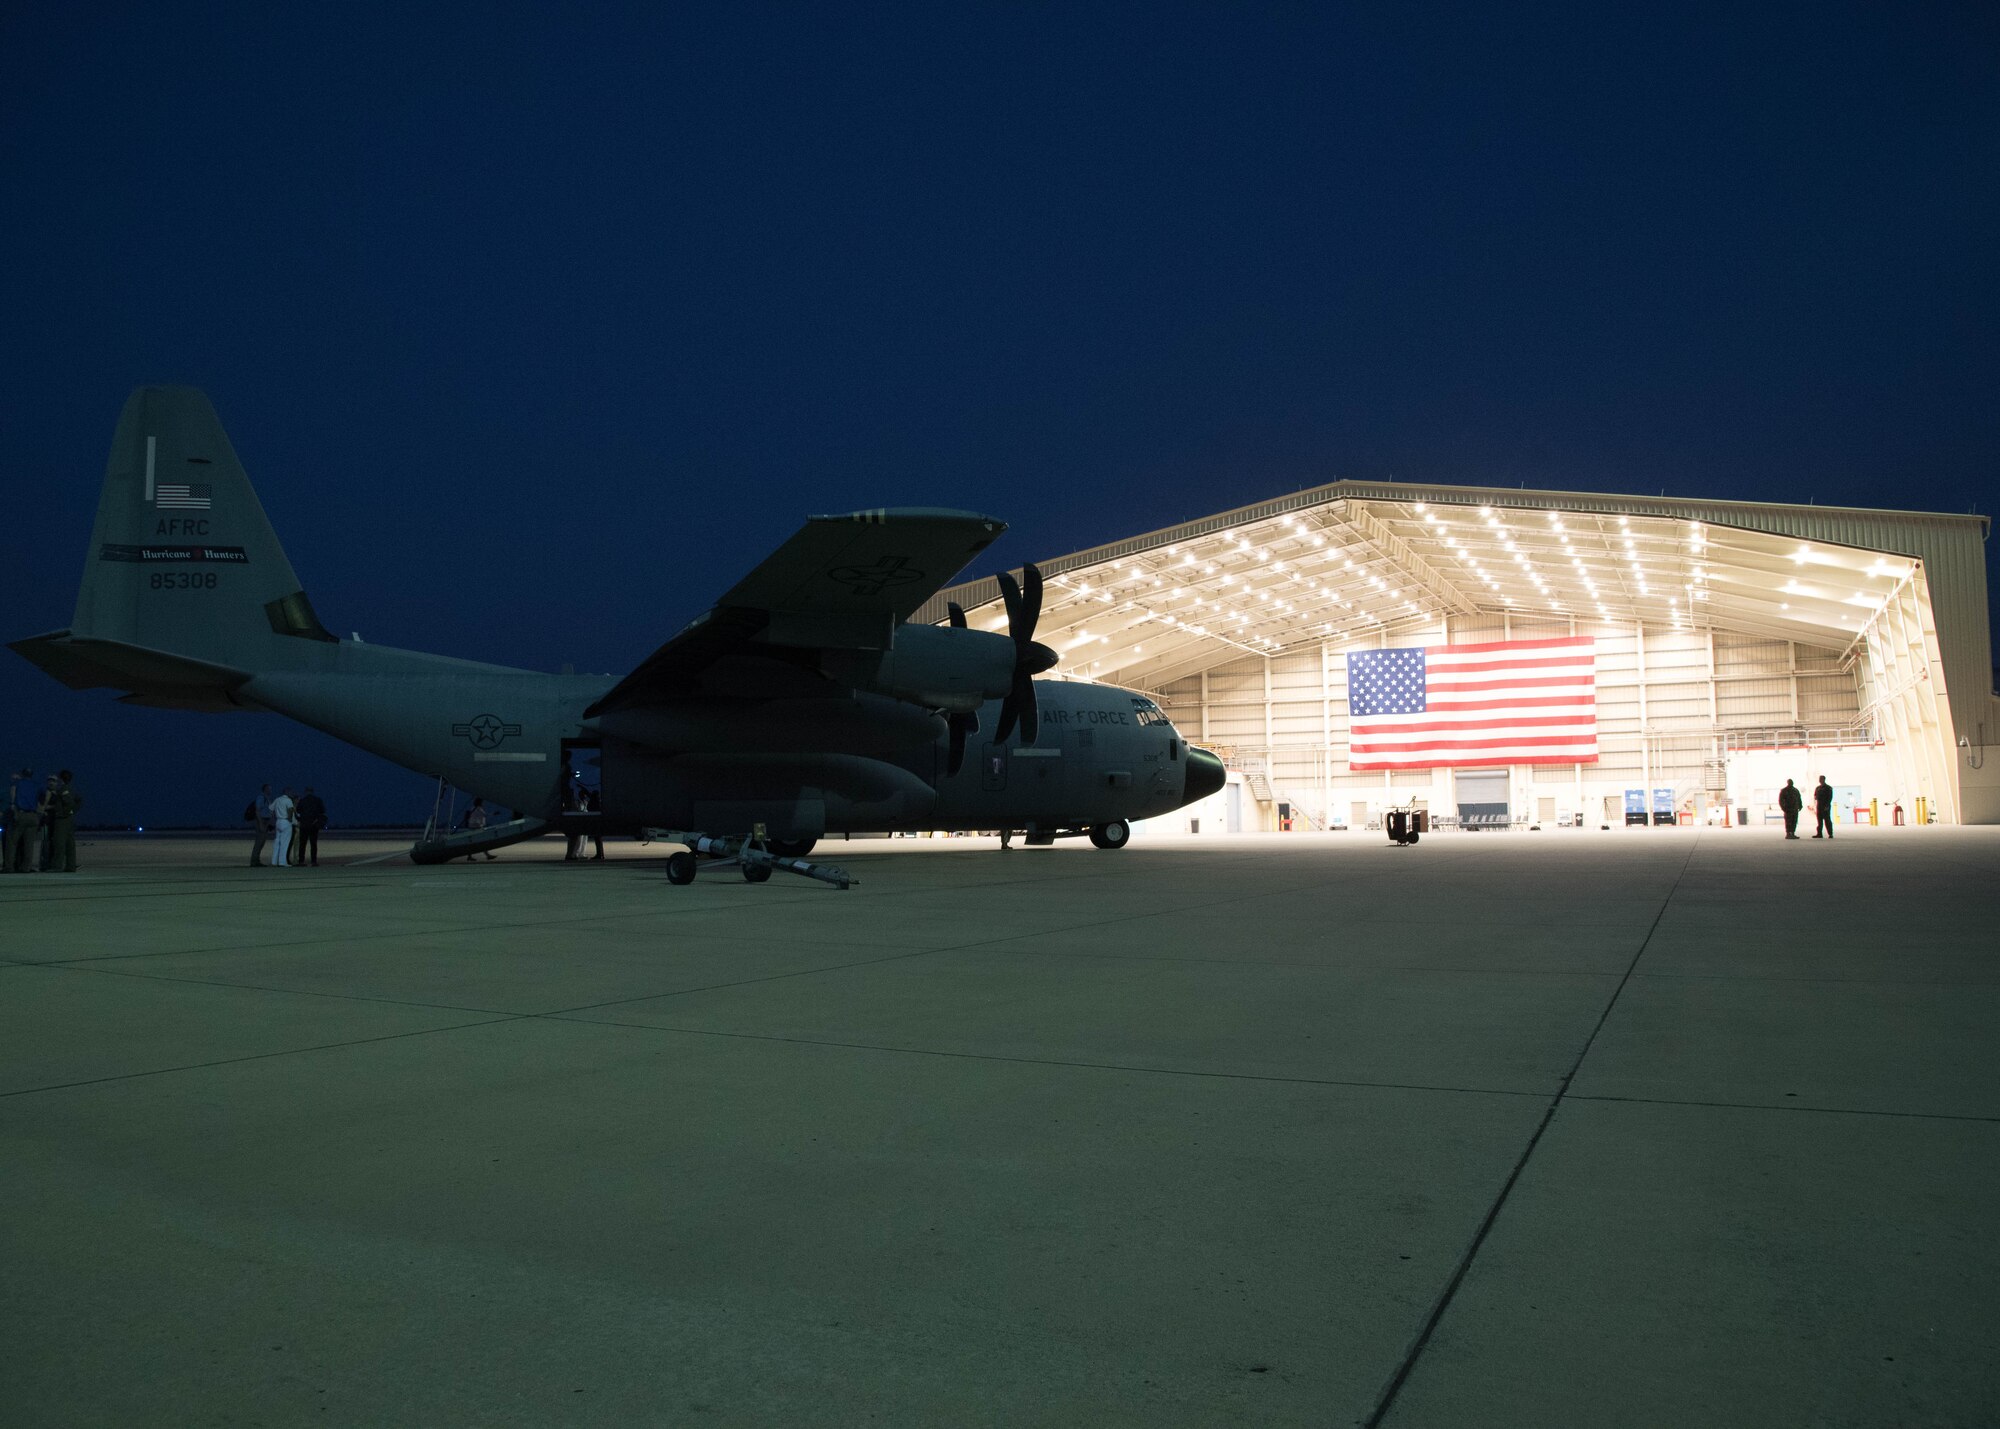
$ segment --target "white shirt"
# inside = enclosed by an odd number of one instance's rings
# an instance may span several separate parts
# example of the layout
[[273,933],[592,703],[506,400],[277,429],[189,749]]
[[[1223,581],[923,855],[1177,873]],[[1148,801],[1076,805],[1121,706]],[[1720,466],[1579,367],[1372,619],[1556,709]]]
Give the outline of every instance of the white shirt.
[[275,819],[281,822],[288,823],[293,822],[295,811],[295,804],[290,796],[282,794],[271,803],[271,812]]

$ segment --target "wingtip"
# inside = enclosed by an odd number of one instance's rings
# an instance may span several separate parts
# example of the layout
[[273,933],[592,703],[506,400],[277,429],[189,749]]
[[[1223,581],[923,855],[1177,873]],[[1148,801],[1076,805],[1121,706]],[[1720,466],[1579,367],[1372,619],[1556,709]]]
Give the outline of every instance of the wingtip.
[[948,508],[902,507],[898,508],[873,508],[845,513],[835,513],[811,516],[809,520],[816,522],[878,524],[887,524],[893,520],[920,520],[975,525],[996,536],[1008,528],[1005,522],[984,514]]

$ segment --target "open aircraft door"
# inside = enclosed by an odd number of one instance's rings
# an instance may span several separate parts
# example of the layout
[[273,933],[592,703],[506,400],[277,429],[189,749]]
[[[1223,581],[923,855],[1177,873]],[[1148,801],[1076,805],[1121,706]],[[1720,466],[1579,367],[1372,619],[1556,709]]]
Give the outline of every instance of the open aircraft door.
[[601,739],[566,739],[562,744],[562,784],[560,796],[565,828],[580,820],[594,821],[602,818],[602,785],[603,763]]

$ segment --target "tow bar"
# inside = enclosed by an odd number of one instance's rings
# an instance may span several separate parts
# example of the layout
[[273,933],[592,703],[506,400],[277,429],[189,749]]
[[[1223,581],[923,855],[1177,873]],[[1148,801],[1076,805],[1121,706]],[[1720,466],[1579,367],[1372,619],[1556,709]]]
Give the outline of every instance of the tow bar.
[[774,871],[782,871],[825,882],[845,891],[859,881],[839,867],[771,853],[761,837],[717,837],[693,831],[649,828],[640,830],[642,840],[684,844],[687,851],[668,856],[666,869],[668,881],[676,885],[690,885],[701,868],[739,867],[745,881],[756,883],[768,881]]

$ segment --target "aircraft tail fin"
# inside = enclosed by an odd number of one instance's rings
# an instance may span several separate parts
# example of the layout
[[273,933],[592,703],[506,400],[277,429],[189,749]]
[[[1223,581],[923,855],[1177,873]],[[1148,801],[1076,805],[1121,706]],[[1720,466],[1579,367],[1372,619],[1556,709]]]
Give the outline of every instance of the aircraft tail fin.
[[[117,425],[67,645],[97,651],[90,663],[123,677],[101,681],[145,693],[152,683],[188,687],[190,671],[208,668],[235,676],[301,667],[312,643],[336,640],[321,626],[206,395],[191,387],[141,387],[128,399]],[[131,651],[170,657],[153,671]]]

